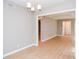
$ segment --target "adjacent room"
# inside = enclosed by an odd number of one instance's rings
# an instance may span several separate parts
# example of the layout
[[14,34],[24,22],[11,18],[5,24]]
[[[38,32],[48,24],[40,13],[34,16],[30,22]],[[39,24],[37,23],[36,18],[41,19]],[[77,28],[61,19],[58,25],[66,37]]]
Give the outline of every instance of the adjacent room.
[[75,8],[76,1],[74,0],[4,0],[3,3],[3,50],[3,58],[6,59],[75,59],[75,19]]

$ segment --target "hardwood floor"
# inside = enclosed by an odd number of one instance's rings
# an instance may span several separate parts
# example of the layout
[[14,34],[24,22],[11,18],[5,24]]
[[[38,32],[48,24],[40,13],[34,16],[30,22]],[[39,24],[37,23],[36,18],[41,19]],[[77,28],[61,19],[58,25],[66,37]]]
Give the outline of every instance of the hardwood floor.
[[32,47],[24,50],[15,54],[5,57],[4,59],[75,59],[74,56],[74,52],[72,52],[73,48],[73,41],[72,43],[73,39],[72,41],[71,37],[67,37],[69,36],[65,37],[56,37],[47,41],[42,43],[41,47]]

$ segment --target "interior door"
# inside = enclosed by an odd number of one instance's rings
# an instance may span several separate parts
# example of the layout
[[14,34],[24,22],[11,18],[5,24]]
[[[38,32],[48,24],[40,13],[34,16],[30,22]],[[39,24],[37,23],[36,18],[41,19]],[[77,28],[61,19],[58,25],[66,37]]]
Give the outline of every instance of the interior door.
[[42,43],[41,40],[41,20],[38,20],[38,41],[40,47]]

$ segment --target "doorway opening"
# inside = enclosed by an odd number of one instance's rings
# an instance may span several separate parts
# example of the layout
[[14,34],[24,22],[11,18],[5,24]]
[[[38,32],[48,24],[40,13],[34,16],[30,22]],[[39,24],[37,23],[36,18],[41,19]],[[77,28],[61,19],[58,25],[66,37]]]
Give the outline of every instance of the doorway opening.
[[41,20],[39,18],[38,23],[38,47],[41,47],[42,42],[41,39]]
[[[44,41],[50,40],[48,39],[55,36],[59,37],[60,36],[65,36],[63,37],[67,36],[74,37],[75,35],[74,34],[74,30],[75,26],[74,28],[75,20],[75,15],[74,17],[75,11],[67,11],[69,12],[60,13],[48,15],[38,16],[37,25],[37,29],[38,27],[37,32],[37,42],[38,46],[42,46]],[[70,15],[70,16],[69,17],[69,15]],[[73,37],[73,39],[74,39],[74,38]]]
[[49,46],[51,50],[56,47],[55,46],[56,45],[60,45],[55,48],[61,49],[60,48],[62,49],[60,50],[64,52],[63,56],[64,55],[67,55],[72,58],[73,57],[75,57],[74,53],[75,55],[75,42],[74,37],[75,35],[74,30],[75,26],[74,28],[75,22],[75,18],[74,14],[75,16],[75,11],[71,11],[69,12],[70,11],[62,13],[48,15],[40,16],[39,15],[37,22],[38,20],[37,24],[38,23],[37,27],[38,25],[37,29],[38,27],[38,32],[37,30],[38,34],[38,47],[41,47],[46,49],[47,47],[47,50]]

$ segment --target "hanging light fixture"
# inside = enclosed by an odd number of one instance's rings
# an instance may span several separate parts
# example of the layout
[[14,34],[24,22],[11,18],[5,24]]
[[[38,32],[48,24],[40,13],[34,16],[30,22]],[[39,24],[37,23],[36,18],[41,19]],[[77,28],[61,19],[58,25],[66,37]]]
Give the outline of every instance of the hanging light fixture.
[[35,11],[35,8],[33,7],[31,7],[31,11]]
[[39,3],[37,6],[38,11],[39,10],[43,9],[42,8],[42,7]]
[[[42,9],[42,7],[38,2],[37,0],[37,2],[34,0],[33,3],[28,2],[26,6],[26,7],[30,9],[30,11],[34,11],[38,10],[38,11]],[[35,5],[35,1],[36,3],[38,5]]]
[[27,8],[31,8],[31,3],[29,1],[27,4]]

